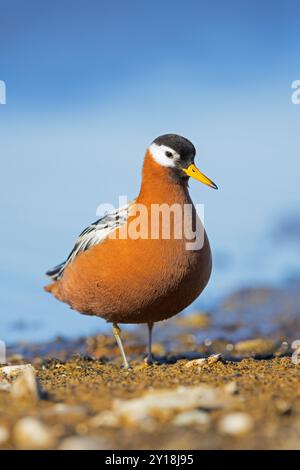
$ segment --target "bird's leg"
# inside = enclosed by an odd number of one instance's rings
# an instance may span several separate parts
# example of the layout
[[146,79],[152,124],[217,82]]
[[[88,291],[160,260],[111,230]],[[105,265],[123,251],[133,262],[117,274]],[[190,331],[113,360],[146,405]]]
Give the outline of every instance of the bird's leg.
[[152,354],[152,334],[154,322],[148,322],[148,354],[146,358],[145,357],[145,362],[148,364],[153,364],[154,360],[154,358]]
[[119,327],[116,323],[113,323],[113,328],[112,326],[113,333],[120,350],[123,360],[125,369],[129,369],[130,367],[126,357],[122,342],[120,335],[120,331],[121,331]]

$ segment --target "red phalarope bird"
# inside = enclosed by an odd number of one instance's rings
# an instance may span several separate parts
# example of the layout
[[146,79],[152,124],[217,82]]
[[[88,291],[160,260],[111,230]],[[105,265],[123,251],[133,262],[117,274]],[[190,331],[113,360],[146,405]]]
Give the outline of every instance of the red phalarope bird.
[[[68,304],[80,313],[102,317],[113,325],[113,332],[122,355],[125,369],[129,367],[121,340],[119,323],[147,323],[149,330],[149,349],[147,359],[148,363],[152,362],[151,344],[153,324],[176,315],[195,300],[206,286],[210,277],[212,266],[211,253],[208,239],[188,192],[188,181],[191,177],[215,189],[216,185],[195,167],[194,160],[196,151],[192,143],[185,138],[174,134],[168,134],[156,138],[146,151],[143,167],[142,182],[140,192],[136,200],[126,206],[104,216],[84,230],[79,236],[74,247],[66,261],[46,273],[54,281],[45,287],[46,291],[50,292],[58,299]],[[149,210],[146,216],[151,223],[151,204],[179,205],[181,208],[188,204],[191,208],[192,219],[201,223],[195,224],[203,233],[203,243],[201,249],[186,250],[186,237],[176,238],[172,229],[167,240],[160,234],[155,238],[131,238],[124,235],[130,223],[136,216],[131,215],[136,207],[141,204]]]

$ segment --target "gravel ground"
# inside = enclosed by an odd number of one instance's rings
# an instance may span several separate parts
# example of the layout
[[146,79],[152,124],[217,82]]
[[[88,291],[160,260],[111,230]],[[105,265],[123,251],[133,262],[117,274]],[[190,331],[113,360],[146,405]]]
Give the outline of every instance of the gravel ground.
[[[292,313],[277,314],[280,323],[271,323],[269,333],[264,335],[268,324],[251,332],[245,329],[245,321],[234,322],[230,316],[233,309],[242,309],[239,296],[229,298],[223,306],[227,313],[221,330],[219,317],[216,324],[212,312],[197,312],[165,322],[156,327],[153,349],[158,362],[151,366],[144,364],[146,338],[144,326],[124,334],[124,342],[132,368],[128,372],[122,368],[119,352],[112,337],[101,335],[73,340],[58,339],[48,344],[22,344],[8,349],[7,364],[0,367],[0,448],[5,449],[300,449],[300,366],[293,362],[291,344],[300,331],[294,303],[290,302]],[[250,295],[258,315],[261,303],[265,306],[273,293],[259,291]],[[242,296],[249,304],[249,299],[243,291]]]

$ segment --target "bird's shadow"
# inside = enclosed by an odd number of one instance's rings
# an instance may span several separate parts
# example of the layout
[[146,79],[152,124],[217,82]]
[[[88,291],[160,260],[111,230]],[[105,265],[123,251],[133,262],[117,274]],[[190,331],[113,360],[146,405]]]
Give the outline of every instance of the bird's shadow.
[[[207,354],[185,351],[175,355],[165,356],[155,356],[153,364],[156,365],[173,365],[182,360],[208,359],[212,355],[207,355]],[[273,353],[263,354],[249,354],[248,356],[244,356],[222,355],[220,360],[224,363],[227,362],[240,362],[245,359],[249,359],[249,358],[257,360],[268,360],[273,359],[279,357],[291,357],[292,353],[288,352],[279,356]],[[211,354],[216,354],[215,352]]]

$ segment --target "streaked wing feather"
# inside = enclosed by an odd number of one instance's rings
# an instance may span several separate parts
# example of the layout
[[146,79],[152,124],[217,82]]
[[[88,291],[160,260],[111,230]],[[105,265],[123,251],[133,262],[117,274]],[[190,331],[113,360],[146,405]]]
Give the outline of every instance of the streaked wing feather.
[[54,280],[56,281],[62,278],[65,269],[75,258],[79,253],[87,250],[91,247],[104,241],[108,236],[108,235],[127,222],[129,210],[132,203],[129,203],[113,212],[105,214],[105,215],[89,226],[82,231],[77,239],[75,244],[66,261],[58,265],[51,270],[47,271],[46,274]]

